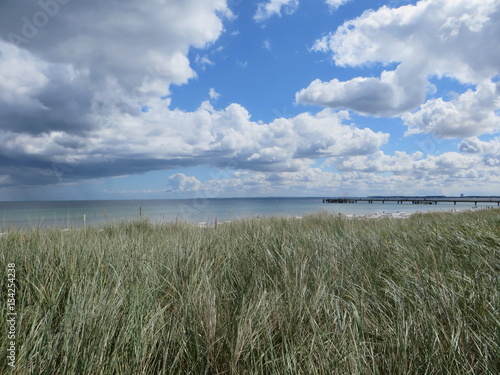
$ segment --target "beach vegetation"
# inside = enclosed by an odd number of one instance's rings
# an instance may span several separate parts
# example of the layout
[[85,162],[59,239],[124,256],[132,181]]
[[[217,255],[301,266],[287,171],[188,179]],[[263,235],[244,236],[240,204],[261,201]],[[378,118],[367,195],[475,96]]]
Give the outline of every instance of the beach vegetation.
[[[4,265],[4,277],[0,279],[2,307],[7,305],[7,264],[16,264],[16,366],[10,368],[6,354],[10,343],[7,337],[7,324],[0,324],[1,350],[0,373],[27,374],[349,374],[500,374],[500,210],[491,209],[476,212],[416,214],[407,219],[349,219],[324,213],[298,218],[253,218],[202,228],[184,222],[157,224],[145,219],[61,230],[57,228],[10,231],[0,238],[0,264]],[[7,309],[1,308],[0,321],[7,321]]]

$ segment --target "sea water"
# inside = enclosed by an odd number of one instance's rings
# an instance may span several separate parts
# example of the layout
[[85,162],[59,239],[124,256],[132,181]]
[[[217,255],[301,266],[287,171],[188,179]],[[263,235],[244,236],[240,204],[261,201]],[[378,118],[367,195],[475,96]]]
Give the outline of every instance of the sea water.
[[0,228],[2,232],[10,228],[55,227],[66,228],[76,226],[96,224],[124,220],[146,218],[154,222],[165,222],[184,221],[212,225],[216,220],[220,223],[244,218],[281,216],[298,217],[323,211],[334,214],[356,216],[382,214],[464,210],[491,206],[491,203],[480,203],[476,206],[472,203],[439,203],[435,205],[414,205],[409,202],[398,204],[394,202],[375,202],[371,204],[366,202],[333,204],[323,203],[322,198],[248,198],[204,199],[126,200],[69,201],[17,202],[0,202]]

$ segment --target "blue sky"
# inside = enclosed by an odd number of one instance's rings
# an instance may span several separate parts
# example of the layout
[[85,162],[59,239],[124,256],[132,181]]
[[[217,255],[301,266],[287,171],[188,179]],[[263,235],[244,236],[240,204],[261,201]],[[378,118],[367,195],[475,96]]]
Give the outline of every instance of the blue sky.
[[384,195],[388,194],[500,195],[500,4],[494,0],[357,1],[353,0],[201,0],[127,1],[21,0],[0,3],[0,200],[185,198],[194,197]]

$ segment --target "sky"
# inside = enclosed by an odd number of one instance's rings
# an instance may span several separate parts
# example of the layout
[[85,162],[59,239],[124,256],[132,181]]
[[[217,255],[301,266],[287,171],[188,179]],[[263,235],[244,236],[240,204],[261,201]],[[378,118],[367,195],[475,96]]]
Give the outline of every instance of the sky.
[[500,195],[500,1],[496,0],[140,0],[3,0],[0,4],[0,200],[148,199],[295,196],[441,195]]

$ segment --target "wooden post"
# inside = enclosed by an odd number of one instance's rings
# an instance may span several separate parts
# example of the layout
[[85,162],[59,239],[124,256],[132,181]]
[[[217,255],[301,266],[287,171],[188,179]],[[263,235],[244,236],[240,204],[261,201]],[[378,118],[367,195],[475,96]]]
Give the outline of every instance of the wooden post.
[[140,215],[142,218],[142,206],[140,206]]

